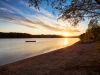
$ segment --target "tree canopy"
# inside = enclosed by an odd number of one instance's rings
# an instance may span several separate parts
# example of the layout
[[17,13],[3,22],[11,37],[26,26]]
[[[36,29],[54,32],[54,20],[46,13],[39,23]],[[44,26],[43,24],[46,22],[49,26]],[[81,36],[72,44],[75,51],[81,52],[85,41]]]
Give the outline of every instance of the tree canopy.
[[44,2],[48,4],[46,5],[51,5],[53,9],[55,9],[61,12],[60,13],[58,20],[59,19],[68,20],[71,24],[72,22],[72,26],[76,26],[79,22],[83,21],[87,18],[86,17],[90,19],[94,18],[95,19],[100,19],[100,0],[29,0],[29,6],[33,6],[37,9],[39,9],[41,4]]

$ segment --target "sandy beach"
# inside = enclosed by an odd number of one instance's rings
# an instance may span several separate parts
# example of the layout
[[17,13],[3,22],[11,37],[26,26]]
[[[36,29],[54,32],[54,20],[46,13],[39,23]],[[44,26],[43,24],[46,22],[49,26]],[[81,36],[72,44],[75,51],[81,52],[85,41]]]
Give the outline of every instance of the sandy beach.
[[19,61],[9,64],[2,66],[0,66],[0,75],[100,75],[100,52],[99,52],[95,50],[94,51],[95,45],[96,44],[91,43],[83,44],[75,43],[74,45],[64,48],[51,52],[40,55],[26,59]]

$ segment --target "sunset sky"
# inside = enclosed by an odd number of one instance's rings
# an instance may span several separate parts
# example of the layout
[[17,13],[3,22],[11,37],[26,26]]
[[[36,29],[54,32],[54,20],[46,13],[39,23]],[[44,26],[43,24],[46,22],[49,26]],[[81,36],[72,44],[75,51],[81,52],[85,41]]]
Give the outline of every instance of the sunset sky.
[[76,28],[70,26],[70,23],[66,22],[68,21],[57,20],[59,12],[55,10],[55,16],[52,12],[52,8],[49,6],[48,6],[44,3],[41,5],[40,10],[40,11],[35,9],[34,7],[29,7],[28,2],[28,0],[0,0],[0,32],[19,32],[23,33],[36,34],[53,34],[62,35],[66,33],[67,33],[71,36],[75,36],[79,35],[85,31],[88,25],[88,20],[80,23],[78,27]]

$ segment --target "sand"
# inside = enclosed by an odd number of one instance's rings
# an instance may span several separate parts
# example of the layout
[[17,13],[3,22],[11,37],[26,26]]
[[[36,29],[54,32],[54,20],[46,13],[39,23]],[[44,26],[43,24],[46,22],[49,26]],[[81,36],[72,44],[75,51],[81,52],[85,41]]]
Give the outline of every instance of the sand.
[[40,55],[26,59],[19,61],[9,64],[5,65],[0,67],[0,75],[100,75],[100,52],[99,52],[95,50],[94,51],[95,45],[96,44],[91,43],[83,44],[75,43],[74,45],[64,48],[51,52]]

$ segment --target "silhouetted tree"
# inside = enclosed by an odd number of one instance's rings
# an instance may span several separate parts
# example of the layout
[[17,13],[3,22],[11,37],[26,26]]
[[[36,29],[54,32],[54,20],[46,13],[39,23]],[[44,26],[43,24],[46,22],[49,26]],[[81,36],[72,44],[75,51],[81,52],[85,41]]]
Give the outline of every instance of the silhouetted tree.
[[91,19],[92,18],[99,19],[100,17],[100,0],[29,0],[29,6],[33,6],[37,9],[41,8],[40,7],[40,4],[44,3],[43,2],[47,3],[47,4],[52,6],[53,9],[56,9],[60,11],[60,14],[58,19],[62,18],[64,20],[68,20],[71,24],[72,22],[72,26],[76,26],[80,21],[84,21],[85,19],[85,17],[87,17]]
[[100,40],[100,25],[98,21],[99,20],[93,19],[91,19],[88,25],[88,29],[86,31],[85,35],[81,34],[80,36],[82,37],[79,37],[83,39],[84,38],[86,40],[91,40],[91,39],[95,41]]
[[90,29],[94,27],[95,28],[97,28],[99,26],[98,21],[97,19],[91,19],[88,25],[88,29]]
[[88,38],[94,39],[94,41],[98,40],[100,37],[99,38],[100,32],[100,27],[98,22],[99,21],[95,19],[91,19],[88,25],[88,30],[87,28],[86,34],[90,37]]
[[79,37],[82,42],[85,38],[85,33],[84,33],[79,36]]

